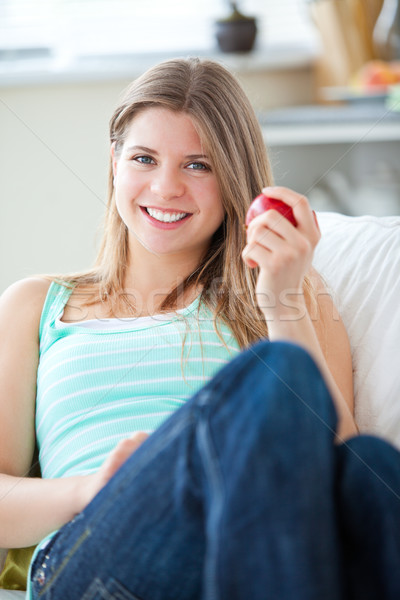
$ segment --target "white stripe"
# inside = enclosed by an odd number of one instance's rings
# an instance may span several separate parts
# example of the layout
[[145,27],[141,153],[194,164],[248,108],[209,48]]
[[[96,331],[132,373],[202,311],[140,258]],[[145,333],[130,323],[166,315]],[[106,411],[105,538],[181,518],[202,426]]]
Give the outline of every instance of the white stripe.
[[[107,390],[107,392],[124,387],[129,386],[135,387],[141,385],[152,385],[155,383],[175,381],[183,381],[182,377],[172,377],[168,378],[159,378],[150,380],[146,379],[133,382],[132,381],[120,383],[116,383],[112,385],[106,385],[85,389],[85,395],[95,392]],[[58,401],[52,403],[43,414],[41,422],[37,425],[37,434],[40,430],[44,420],[48,415],[50,411],[61,403],[75,397],[82,395],[82,390],[61,397]],[[200,381],[205,382],[210,379],[210,376],[204,377],[194,376],[190,376],[185,378],[184,382],[189,381]],[[97,407],[104,398],[100,397],[98,403],[93,406]]]
[[[110,336],[112,341],[112,342],[119,345],[128,339],[127,334],[130,333],[135,334],[131,336],[135,341],[145,339],[152,337],[156,340],[162,338],[175,337],[179,334],[182,338],[182,332],[176,331],[169,331],[157,332],[157,335],[153,335],[147,331],[143,333],[139,331],[127,332],[123,332],[116,334],[112,334],[109,332],[104,332],[104,334],[94,334],[84,329],[83,331],[75,334],[59,336],[58,340],[68,341],[69,343],[73,339],[82,337],[86,338],[90,335],[91,340],[76,343],[68,346],[68,349],[72,349],[83,346],[93,345],[110,344]],[[55,355],[64,350],[64,348],[53,354]],[[103,335],[107,338],[105,339],[101,336]]]
[[[66,351],[70,352],[75,349],[81,347],[105,344],[110,344],[110,340],[107,335],[107,339],[98,338],[90,340],[84,342],[69,344],[67,348],[63,347],[57,351],[51,353],[51,355],[44,359],[42,363],[42,367],[46,365],[48,361],[52,359],[59,354]],[[154,336],[154,341],[151,347],[154,348],[155,347],[154,342],[156,342],[161,338],[165,338],[172,335],[175,337],[179,334],[174,332],[164,336],[162,335]],[[112,343],[116,342],[120,344],[122,342],[126,343],[127,339],[126,335],[120,338],[112,337]],[[71,337],[65,336],[59,339],[61,340],[71,342]],[[135,336],[134,344],[136,345],[137,341],[141,339],[140,335]],[[182,339],[180,339],[178,343],[173,344],[172,347],[175,347],[182,344]],[[165,344],[160,346],[157,343],[157,347],[166,347],[170,347],[170,344]],[[148,339],[150,335],[145,335],[147,336],[142,336],[143,339]],[[114,353],[119,353],[119,350]],[[48,349],[45,351],[48,352]]]
[[[144,416],[133,416],[129,418],[125,418],[115,419],[106,424],[98,424],[86,427],[84,431],[79,432],[65,440],[63,444],[59,445],[57,451],[53,452],[51,459],[46,464],[46,469],[52,464],[57,457],[57,455],[79,438],[88,436],[88,432],[99,429],[104,429],[104,426],[113,423],[136,421]],[[115,434],[104,438],[98,438],[94,441],[80,448],[72,455],[67,458],[71,460],[75,457],[83,453],[87,449],[98,444],[101,444],[104,440],[116,438],[122,439],[122,435]],[[152,413],[146,416],[146,418],[150,417],[170,415],[173,411],[161,411],[163,412]],[[134,432],[135,428],[131,431]]]
[[[84,454],[89,450],[98,446],[102,447],[105,441],[115,440],[113,447],[114,449],[121,440],[129,438],[133,433],[140,431],[144,431],[143,429],[139,429],[131,429],[128,433],[123,432],[112,435],[99,438],[89,443],[75,451],[72,455],[68,456],[68,462],[75,460]],[[157,416],[169,416],[171,413],[168,411],[158,413],[153,413]],[[83,462],[88,462],[93,460],[98,460],[98,456],[92,456]],[[58,470],[63,468],[64,464],[58,466]],[[154,429],[150,430],[146,430],[146,433],[151,433]],[[103,454],[105,454],[105,458],[107,458],[107,454],[103,451]],[[57,474],[53,476],[61,476],[56,472]],[[50,464],[51,460],[48,464]]]
[[[108,357],[119,354],[126,354],[128,351],[125,349],[113,352],[106,351],[99,353],[89,353],[84,355],[76,356],[58,362],[40,377],[39,378],[40,385],[42,385],[48,375],[54,370],[72,362],[93,357],[108,356]],[[170,359],[162,359],[158,361],[139,362],[141,366],[148,366],[158,364],[162,364],[176,362],[174,363],[182,362],[182,358],[178,358],[174,360]],[[221,364],[225,364],[229,359],[207,358],[207,362],[215,362]],[[183,363],[200,361],[201,359],[197,357],[192,358],[183,358]],[[120,368],[124,368],[122,364]]]
[[[93,340],[87,340],[89,341],[76,344],[68,345],[68,348],[61,348],[56,352],[52,352],[50,356],[41,361],[41,368],[44,368],[49,360],[53,360],[57,356],[62,353],[67,351],[70,352],[78,348],[93,345]],[[151,346],[143,346],[137,347],[137,337],[135,340],[135,346],[132,350],[136,352],[156,348],[176,348],[182,345],[182,339],[179,339],[178,342],[172,342],[165,344],[158,344],[153,343],[158,341],[156,338]],[[205,346],[226,348],[221,342],[210,342],[206,340],[200,341],[191,341],[190,346]],[[107,354],[119,354],[128,350],[119,350],[97,353],[93,353],[93,356]],[[227,344],[227,348],[235,352],[238,352],[238,347]],[[97,344],[109,344],[111,340],[96,340]],[[126,338],[122,341],[126,342]],[[159,336],[157,336],[158,340]]]
[[[51,390],[57,386],[62,384],[67,381],[81,377],[85,375],[98,373],[102,373],[108,371],[115,371],[123,369],[128,369],[126,375],[130,374],[133,368],[141,367],[143,363],[135,364],[130,363],[126,365],[105,367],[101,367],[94,369],[77,372],[73,374],[64,377],[58,380],[46,388],[46,389],[41,396],[40,403],[42,404],[47,395]],[[86,393],[86,387],[84,391],[80,390],[80,393]]]
[[[131,332],[135,334],[135,342],[151,337],[156,339],[163,338],[180,336],[180,345],[182,342],[182,335],[186,332],[178,331],[165,331],[157,332],[157,335],[151,335],[148,331],[142,334],[139,332]],[[74,344],[68,346],[68,351],[84,346],[96,344],[106,344],[111,343],[109,339],[96,338],[85,342],[81,342]],[[197,328],[193,329],[189,328],[189,333],[210,333],[216,335],[214,328],[206,329]],[[119,338],[116,336],[120,334],[113,335],[112,340],[114,342],[126,341],[126,332],[122,332]],[[64,352],[65,348],[62,348],[56,352],[52,353],[52,356],[47,359],[43,360],[43,366],[46,365],[48,359],[57,356],[60,352]],[[222,334],[231,338],[235,341],[232,332],[228,331],[223,331]],[[233,350],[238,350],[238,346],[229,346],[227,347]],[[59,339],[69,340],[68,336],[65,336]],[[108,337],[109,331],[104,333]],[[159,347],[168,347],[168,344]],[[214,346],[219,344],[214,342]],[[176,347],[177,343],[172,346]],[[223,345],[220,341],[219,345]]]
[[[180,398],[167,396],[139,397],[122,399],[118,402],[112,401],[107,404],[100,404],[94,414],[93,408],[76,411],[67,415],[62,419],[53,424],[52,428],[46,433],[41,443],[41,454],[47,453],[47,446],[53,443],[54,439],[65,434],[68,434],[68,430],[84,419],[88,413],[98,415],[103,413],[105,415],[109,412],[118,411],[122,406],[128,410],[133,408],[140,404],[151,402],[153,403],[160,402],[172,402],[183,406],[189,397],[187,395]],[[140,416],[147,416],[145,414]]]
[[[181,365],[182,359],[178,359],[172,360],[165,359],[167,360],[152,361],[111,366],[101,367],[93,369],[89,369],[71,374],[59,379],[48,387],[42,395],[39,402],[42,403],[49,392],[55,387],[64,383],[64,382],[97,373],[113,372],[123,369],[127,369],[126,375],[131,374],[134,369],[152,365],[171,364],[175,363]],[[220,364],[224,364],[227,362],[220,359],[207,359],[207,362],[214,362]],[[201,359],[195,358],[183,360],[184,363],[193,362],[199,363]],[[86,387],[84,392],[86,394]],[[112,386],[112,383],[108,384]],[[41,380],[40,384],[42,384]]]

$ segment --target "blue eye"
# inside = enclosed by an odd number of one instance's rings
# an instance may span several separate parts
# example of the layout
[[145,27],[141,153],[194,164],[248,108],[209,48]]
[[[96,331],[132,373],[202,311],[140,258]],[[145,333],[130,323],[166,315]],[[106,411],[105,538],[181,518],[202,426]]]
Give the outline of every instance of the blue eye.
[[154,162],[152,158],[148,156],[144,155],[142,156],[138,156],[134,157],[134,160],[142,164],[153,164]]
[[188,165],[188,168],[195,170],[210,170],[210,168],[206,165],[200,162],[193,162]]

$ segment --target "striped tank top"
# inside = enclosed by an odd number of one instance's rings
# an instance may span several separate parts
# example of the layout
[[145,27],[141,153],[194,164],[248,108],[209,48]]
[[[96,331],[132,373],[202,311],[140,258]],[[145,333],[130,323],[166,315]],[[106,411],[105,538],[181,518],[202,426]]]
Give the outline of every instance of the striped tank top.
[[36,431],[42,477],[51,478],[89,474],[97,470],[119,441],[137,431],[151,432],[198,390],[226,363],[240,351],[238,344],[229,328],[221,322],[220,329],[225,345],[220,340],[214,329],[211,312],[201,304],[198,298],[186,308],[173,314],[121,320],[121,326],[102,327],[99,320],[94,329],[75,323],[59,323],[72,289],[52,282],[47,295],[40,323],[40,356],[38,370],[36,412]]
[[[156,315],[150,318],[122,319],[119,327],[114,321],[111,328],[101,321],[94,323],[86,322],[67,324],[59,321],[73,289],[53,282],[50,286],[43,308],[40,325],[40,351],[37,382],[36,415],[36,431],[42,477],[53,478],[89,474],[96,471],[119,441],[138,431],[151,432],[200,388],[226,363],[240,351],[238,344],[229,328],[221,322],[220,329],[225,345],[214,331],[212,313],[202,305],[198,298],[186,308],[170,315]],[[46,545],[55,531],[41,541],[34,551],[31,566],[40,548]],[[32,599],[30,568],[27,579],[26,599]]]

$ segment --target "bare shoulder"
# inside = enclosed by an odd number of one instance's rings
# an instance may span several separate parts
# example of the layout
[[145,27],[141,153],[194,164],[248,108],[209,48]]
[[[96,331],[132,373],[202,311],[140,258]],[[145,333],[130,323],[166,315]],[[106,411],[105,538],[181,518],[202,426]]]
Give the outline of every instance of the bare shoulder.
[[51,282],[50,280],[43,278],[33,277],[17,281],[7,288],[0,298],[0,319],[3,323],[13,319],[14,314],[21,321],[25,323],[37,321],[40,317],[45,299]]
[[25,279],[19,280],[8,287],[1,296],[1,302],[4,299],[23,300],[32,297],[45,297],[51,283],[51,280],[44,277],[30,277]]
[[19,281],[9,287],[0,298],[0,335],[2,342],[0,346],[0,472],[19,476],[25,474],[31,465],[35,443],[34,427],[37,368],[39,357],[39,324],[43,306],[50,283],[47,279],[33,278]]

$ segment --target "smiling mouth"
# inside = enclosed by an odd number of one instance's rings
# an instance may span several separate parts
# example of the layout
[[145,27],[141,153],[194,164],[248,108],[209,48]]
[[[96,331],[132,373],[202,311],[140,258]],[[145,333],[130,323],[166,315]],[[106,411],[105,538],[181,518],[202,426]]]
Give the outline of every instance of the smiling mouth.
[[180,212],[163,212],[163,211],[147,207],[144,207],[145,211],[153,218],[158,221],[165,223],[171,223],[176,222],[182,220],[186,217],[192,213]]

